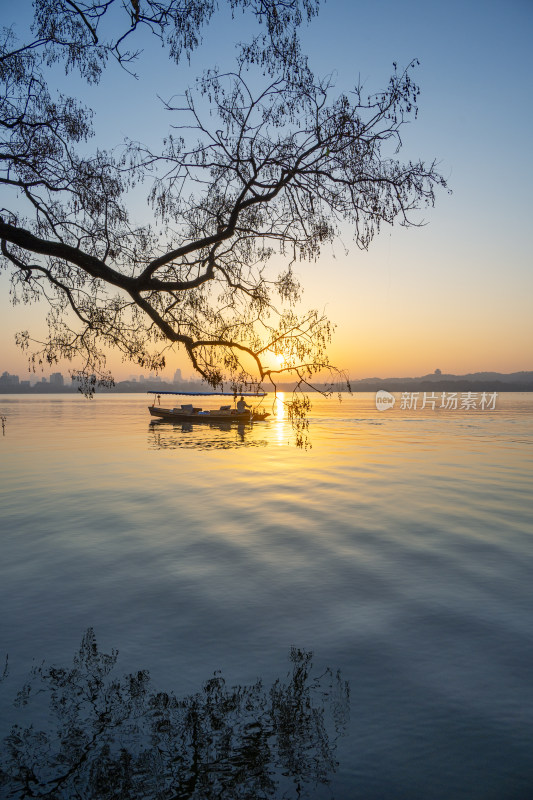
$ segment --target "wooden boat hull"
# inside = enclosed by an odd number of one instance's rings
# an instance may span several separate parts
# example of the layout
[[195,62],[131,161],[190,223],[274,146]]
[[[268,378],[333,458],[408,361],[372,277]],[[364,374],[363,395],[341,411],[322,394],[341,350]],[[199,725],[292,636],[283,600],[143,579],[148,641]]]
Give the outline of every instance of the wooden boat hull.
[[261,421],[265,420],[270,414],[266,412],[256,412],[252,414],[247,411],[244,413],[231,412],[222,414],[215,411],[209,412],[186,412],[179,410],[169,409],[156,406],[149,406],[149,411],[152,417],[162,420],[166,420],[176,422],[213,422],[236,423],[245,423]]

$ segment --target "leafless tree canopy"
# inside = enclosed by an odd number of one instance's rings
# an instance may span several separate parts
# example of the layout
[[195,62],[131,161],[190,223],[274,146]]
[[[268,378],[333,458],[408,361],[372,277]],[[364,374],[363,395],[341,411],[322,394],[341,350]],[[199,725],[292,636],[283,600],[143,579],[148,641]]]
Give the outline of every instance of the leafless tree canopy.
[[[76,99],[52,91],[46,73],[55,62],[63,62],[67,71],[76,70],[89,82],[105,81],[105,67],[114,61],[133,74],[139,48],[156,35],[168,49],[169,60],[177,62],[200,45],[201,31],[217,9],[213,0],[134,0],[130,3],[36,0],[33,39],[19,42],[10,28],[3,28],[0,43],[0,179],[3,201],[0,208],[1,263],[12,275],[15,302],[47,299],[49,331],[47,340],[36,345],[25,331],[18,336],[20,344],[42,360],[74,359],[84,373],[111,380],[105,369],[105,351],[117,348],[127,360],[154,371],[163,368],[168,348],[183,347],[195,368],[213,387],[228,378],[234,386],[276,380],[280,374],[291,374],[304,384],[329,367],[326,349],[331,333],[330,322],[318,311],[299,312],[300,287],[292,270],[297,261],[317,258],[322,243],[334,240],[341,224],[350,223],[358,246],[366,249],[382,223],[415,224],[410,212],[434,201],[435,186],[445,184],[434,165],[399,161],[402,125],[415,114],[418,90],[411,77],[412,67],[394,71],[385,90],[368,98],[357,86],[351,94],[334,97],[331,83],[315,79],[299,46],[297,27],[317,12],[316,0],[229,0],[234,13],[253,15],[258,25],[256,38],[241,45],[232,71],[207,70],[194,88],[166,101],[172,127],[157,150],[133,140],[86,157],[86,141],[91,135],[91,112]],[[130,191],[141,182],[149,188],[150,219],[139,225],[128,210]],[[271,352],[283,356],[283,362],[272,369]]]

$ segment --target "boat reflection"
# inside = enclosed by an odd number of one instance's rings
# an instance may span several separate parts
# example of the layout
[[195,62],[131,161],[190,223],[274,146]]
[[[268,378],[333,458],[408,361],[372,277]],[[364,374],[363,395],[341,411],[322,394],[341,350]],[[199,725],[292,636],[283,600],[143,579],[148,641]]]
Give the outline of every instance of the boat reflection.
[[[2,797],[84,798],[88,800],[179,798],[195,800],[237,800],[247,798],[300,798],[327,784],[336,768],[336,743],[346,726],[349,708],[348,685],[328,669],[316,678],[312,676],[312,653],[292,648],[290,654],[291,667],[284,679],[277,679],[269,688],[260,681],[252,685],[228,687],[218,672],[195,694],[183,697],[153,689],[147,669],[123,676],[114,674],[118,653],[106,654],[99,651],[93,629],[87,630],[71,665],[60,667],[39,665],[18,695],[16,705],[24,707],[26,727],[15,725],[4,741],[0,758],[0,783]],[[27,720],[26,713],[33,703],[37,720]],[[38,716],[44,704],[45,715]]]
[[166,420],[153,420],[149,426],[149,444],[152,449],[175,449],[180,448],[211,449],[229,449],[242,446],[265,447],[269,443],[264,437],[259,438],[263,427],[269,423],[262,422],[260,426],[249,422],[222,422],[218,421],[197,423],[193,422],[186,422],[178,423]]

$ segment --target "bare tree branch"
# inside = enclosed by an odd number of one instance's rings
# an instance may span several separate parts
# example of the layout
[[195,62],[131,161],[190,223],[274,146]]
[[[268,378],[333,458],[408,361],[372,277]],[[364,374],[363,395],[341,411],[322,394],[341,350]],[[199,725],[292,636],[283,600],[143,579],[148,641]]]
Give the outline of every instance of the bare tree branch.
[[[388,87],[374,96],[364,96],[361,87],[336,97],[330,80],[316,82],[300,50],[295,28],[318,9],[314,0],[231,0],[231,7],[245,9],[263,21],[263,30],[253,41],[240,47],[235,72],[208,71],[179,103],[165,102],[173,125],[159,150],[129,140],[117,149],[82,156],[80,145],[92,136],[91,112],[73,99],[50,91],[46,77],[49,64],[62,59],[68,70],[77,69],[90,82],[101,80],[109,56],[128,66],[136,56],[122,47],[129,37],[145,45],[140,31],[148,29],[166,44],[174,62],[200,44],[201,30],[216,10],[212,0],[190,0],[186,7],[173,0],[145,0],[122,6],[122,28],[111,37],[106,18],[115,1],[37,0],[33,41],[21,45],[7,29],[0,46],[0,178],[7,200],[0,212],[1,262],[11,269],[15,299],[30,300],[42,295],[51,306],[48,338],[39,351],[43,359],[82,358],[85,370],[105,376],[105,349],[115,348],[127,359],[149,369],[163,369],[169,345],[183,348],[195,369],[209,384],[259,382],[291,374],[302,388],[330,366],[326,352],[333,327],[321,313],[296,311],[302,289],[294,274],[295,262],[319,259],[322,245],[335,241],[341,225],[350,225],[356,246],[366,249],[383,224],[421,225],[418,210],[434,203],[436,188],[446,186],[435,164],[398,160],[403,126],[416,115],[418,90],[411,77],[416,63],[392,74]],[[136,226],[128,209],[131,188],[148,181],[153,218]],[[261,80],[249,78],[252,63],[258,63]],[[20,335],[21,345],[30,347],[29,333]],[[272,265],[281,260],[284,266],[278,275]]]

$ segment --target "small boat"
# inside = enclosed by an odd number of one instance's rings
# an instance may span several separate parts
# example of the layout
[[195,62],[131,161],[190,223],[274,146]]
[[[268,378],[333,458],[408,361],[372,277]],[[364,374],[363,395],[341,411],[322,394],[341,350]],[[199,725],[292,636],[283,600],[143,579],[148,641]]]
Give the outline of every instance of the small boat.
[[[158,419],[179,422],[206,422],[245,423],[262,421],[271,415],[268,412],[250,409],[243,412],[232,409],[230,405],[225,405],[215,410],[203,410],[190,404],[182,404],[181,407],[165,408],[155,404],[155,397],[154,404],[148,407],[150,415]],[[161,392],[149,391],[160,399],[160,394],[176,394],[183,395],[189,393],[171,392]],[[263,397],[264,394],[247,395],[246,396]],[[205,393],[206,396],[213,396],[214,393]]]
[[262,421],[266,419],[270,414],[266,412],[250,411],[240,413],[235,410],[218,410],[204,411],[199,408],[184,409],[182,408],[165,408],[158,406],[149,406],[149,411],[152,417],[179,422],[239,422]]

